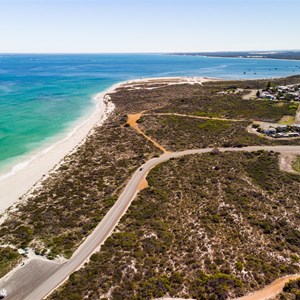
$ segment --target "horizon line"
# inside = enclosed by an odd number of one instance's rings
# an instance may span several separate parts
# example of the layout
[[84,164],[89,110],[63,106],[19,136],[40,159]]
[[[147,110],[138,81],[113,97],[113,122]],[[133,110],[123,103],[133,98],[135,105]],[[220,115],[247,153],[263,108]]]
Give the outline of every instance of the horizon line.
[[242,52],[268,52],[272,51],[281,52],[300,52],[300,49],[279,49],[281,50],[275,49],[259,50],[255,49],[257,50],[224,50],[202,51],[157,51],[143,52],[145,51],[137,52],[117,52],[111,51],[113,52],[0,52],[0,55],[14,55],[21,54],[19,55],[32,54],[51,54],[55,55],[64,54],[74,55],[79,54],[77,55],[84,54],[171,54],[192,53],[220,53],[225,52],[229,53]]

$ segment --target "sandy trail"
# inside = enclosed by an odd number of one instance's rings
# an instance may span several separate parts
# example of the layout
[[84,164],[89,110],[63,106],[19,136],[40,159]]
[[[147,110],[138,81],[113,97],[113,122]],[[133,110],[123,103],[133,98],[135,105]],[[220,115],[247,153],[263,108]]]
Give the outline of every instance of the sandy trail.
[[[231,298],[231,300],[269,300],[279,295],[283,290],[285,284],[291,280],[299,279],[300,278],[300,274],[296,274],[294,275],[290,275],[283,277],[280,278],[276,280],[269,285],[262,289],[245,296],[237,298]],[[185,300],[182,298],[169,298],[165,297],[167,298],[163,298],[153,299],[156,300]],[[196,300],[194,299],[187,299],[190,300]]]
[[[285,284],[291,280],[299,279],[300,278],[300,274],[296,274],[294,275],[290,275],[282,277],[276,280],[269,285],[262,289],[245,296],[237,298],[231,298],[231,300],[269,300],[279,295],[283,290]],[[182,298],[171,298],[165,297],[167,298],[163,298],[153,299],[154,300],[185,300]],[[189,300],[196,300],[194,299],[186,299]]]
[[156,116],[154,115],[161,116],[174,116],[185,117],[197,119],[208,120],[217,120],[222,121],[239,122],[245,122],[245,120],[241,119],[231,119],[218,117],[200,116],[190,115],[175,113],[146,113],[143,115],[151,115]]
[[142,113],[134,114],[129,114],[128,117],[127,123],[140,134],[141,134],[148,140],[152,143],[159,149],[164,153],[166,153],[170,152],[161,145],[154,140],[150,137],[144,133],[138,125],[138,120],[142,117],[143,113],[142,111]]
[[265,300],[270,299],[280,294],[283,290],[284,286],[288,281],[298,279],[300,278],[300,274],[294,274],[296,275],[291,275],[280,278],[276,280],[272,283],[264,288],[258,291],[243,297],[237,298],[234,300]]
[[173,298],[168,297],[164,298],[157,298],[152,300],[196,300],[194,299],[180,298]]

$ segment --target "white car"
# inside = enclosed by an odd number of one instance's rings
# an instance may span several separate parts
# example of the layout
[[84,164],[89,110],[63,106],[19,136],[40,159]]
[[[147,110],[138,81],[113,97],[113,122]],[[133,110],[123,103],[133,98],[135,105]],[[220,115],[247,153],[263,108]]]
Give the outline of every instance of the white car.
[[0,299],[4,299],[5,298],[7,294],[5,290],[3,289],[1,290],[0,291]]

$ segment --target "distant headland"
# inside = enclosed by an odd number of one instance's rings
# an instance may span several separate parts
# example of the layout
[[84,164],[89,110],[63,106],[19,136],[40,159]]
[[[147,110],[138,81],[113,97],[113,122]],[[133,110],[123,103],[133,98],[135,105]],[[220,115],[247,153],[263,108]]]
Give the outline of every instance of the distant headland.
[[248,51],[250,52],[244,51],[220,52],[189,52],[171,53],[169,54],[176,55],[201,56],[212,57],[228,57],[233,58],[231,57],[242,58],[253,58],[274,59],[279,59],[296,60],[300,60],[300,50],[294,50],[292,51]]

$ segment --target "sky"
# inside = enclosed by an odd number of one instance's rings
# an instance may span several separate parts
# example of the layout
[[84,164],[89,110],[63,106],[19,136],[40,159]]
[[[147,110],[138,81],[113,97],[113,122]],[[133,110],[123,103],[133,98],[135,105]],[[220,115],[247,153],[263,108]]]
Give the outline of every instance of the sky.
[[0,53],[127,53],[224,51],[300,49],[299,29],[300,25],[299,13],[300,9],[300,0],[170,0],[44,0],[29,1],[25,0],[0,0]]

